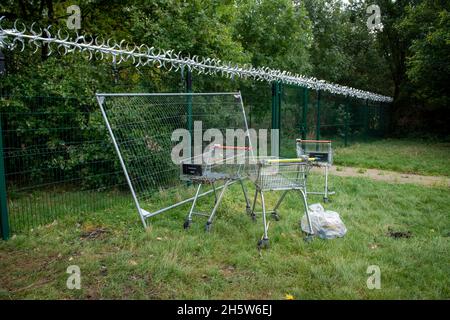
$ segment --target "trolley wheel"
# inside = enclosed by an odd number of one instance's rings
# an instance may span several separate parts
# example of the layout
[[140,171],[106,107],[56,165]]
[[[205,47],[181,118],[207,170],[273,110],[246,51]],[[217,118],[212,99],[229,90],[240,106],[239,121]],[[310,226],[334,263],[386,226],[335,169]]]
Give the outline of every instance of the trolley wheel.
[[250,215],[252,214],[252,210],[250,206],[246,206],[246,213]]
[[271,215],[274,220],[276,221],[280,221],[280,217],[277,212],[273,212]]
[[304,237],[304,241],[307,243],[309,243],[313,241],[313,238],[314,236],[310,234],[308,234],[308,235]]
[[185,229],[188,229],[190,227],[192,220],[188,219],[186,219],[183,225],[184,230]]
[[323,199],[324,203],[329,203],[329,198],[325,197]]
[[251,213],[250,216],[253,222],[256,222],[256,214],[255,213]]
[[265,249],[265,248],[269,248],[269,240],[267,237],[266,239],[262,239],[258,241],[257,246],[258,250]]
[[205,225],[205,230],[206,232],[210,232],[211,230],[211,228],[212,222],[210,222],[208,221]]

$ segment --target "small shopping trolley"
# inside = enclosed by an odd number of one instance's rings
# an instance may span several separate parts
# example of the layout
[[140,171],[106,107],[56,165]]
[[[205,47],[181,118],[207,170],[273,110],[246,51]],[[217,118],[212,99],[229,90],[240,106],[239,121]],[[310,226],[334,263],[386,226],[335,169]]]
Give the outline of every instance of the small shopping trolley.
[[[252,218],[256,220],[256,214],[255,209],[258,196],[260,193],[262,210],[262,218],[264,226],[264,232],[262,237],[258,242],[258,249],[268,247],[269,242],[268,233],[268,223],[266,215],[269,212],[275,220],[279,220],[278,209],[282,203],[287,193],[292,190],[298,191],[302,202],[304,206],[304,211],[307,219],[309,230],[307,239],[311,238],[313,234],[308,208],[306,196],[306,179],[314,159],[305,156],[293,159],[282,159],[274,157],[268,157],[253,159],[254,163],[250,165],[249,176],[254,183],[256,187],[252,208],[250,213]],[[264,194],[267,191],[283,191],[275,206],[272,210],[266,210]]]
[[313,165],[317,167],[323,168],[325,181],[324,184],[324,191],[307,191],[307,194],[323,195],[324,202],[328,202],[329,200],[328,196],[336,193],[329,190],[328,183],[328,177],[329,169],[332,165],[333,161],[333,153],[331,144],[331,140],[308,140],[296,139],[296,149],[298,157],[307,156],[315,159]]
[[[245,162],[248,157],[248,147],[238,147],[224,146],[216,144],[208,148],[208,150],[200,155],[181,161],[181,165],[180,180],[198,184],[194,198],[188,215],[183,225],[184,229],[188,229],[192,222],[193,215],[206,216],[208,219],[204,229],[210,231],[213,220],[218,208],[227,189],[233,182],[237,182],[241,185],[246,204],[247,212],[250,212],[250,204],[245,187],[242,181],[245,177]],[[205,185],[211,185],[215,200],[214,206],[210,213],[199,212],[195,211],[195,207],[200,194],[201,188]],[[218,188],[216,184],[222,182],[224,184]]]

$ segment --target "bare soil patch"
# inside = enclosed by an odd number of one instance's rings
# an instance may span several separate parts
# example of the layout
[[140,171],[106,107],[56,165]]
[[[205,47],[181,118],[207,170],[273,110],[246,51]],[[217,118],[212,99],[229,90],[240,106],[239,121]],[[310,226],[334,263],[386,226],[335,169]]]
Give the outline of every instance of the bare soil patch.
[[408,174],[391,171],[375,169],[365,169],[361,168],[349,167],[334,166],[329,170],[330,174],[339,176],[344,177],[366,177],[374,180],[390,182],[395,183],[410,183],[423,185],[430,186],[441,186],[450,187],[450,178],[442,176],[427,176],[412,174]]

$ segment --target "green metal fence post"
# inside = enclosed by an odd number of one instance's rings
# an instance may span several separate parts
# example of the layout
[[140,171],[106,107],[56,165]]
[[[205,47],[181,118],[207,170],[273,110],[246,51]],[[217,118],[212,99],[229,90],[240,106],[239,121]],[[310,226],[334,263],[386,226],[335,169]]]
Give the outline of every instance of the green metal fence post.
[[279,146],[281,146],[282,130],[282,123],[281,119],[282,111],[282,100],[284,87],[282,82],[279,82],[278,87],[278,120],[279,138]]
[[[281,101],[281,84],[277,82],[273,82],[272,85],[272,130],[278,130],[278,155],[280,150],[279,150],[281,135],[280,131],[281,119],[280,115]],[[274,151],[274,146],[272,143],[272,154],[274,154],[275,150]]]
[[391,126],[391,113],[392,103],[385,103],[383,106],[383,110],[385,122],[384,133],[385,136],[389,134],[392,127]]
[[303,89],[303,101],[302,120],[301,135],[302,139],[306,139],[307,135],[307,113],[309,98],[308,93],[309,95],[308,88],[306,87],[304,88]]
[[[189,147],[188,146],[189,153],[189,157],[193,157],[193,143],[194,139],[193,128],[193,119],[192,100],[192,96],[188,94],[187,99],[186,107],[187,119],[187,129],[189,132],[190,136]],[[186,93],[192,93],[192,74],[191,72],[188,68],[185,81]],[[192,182],[188,181],[186,183],[187,187],[188,186],[192,185]]]
[[278,128],[280,131],[279,139],[280,138],[281,140],[281,113],[282,103],[283,89],[283,85],[280,81],[278,84],[278,121]]
[[[192,96],[188,94],[187,99],[187,129],[189,130],[191,137],[191,142],[192,144],[193,136],[193,125],[192,104]],[[187,73],[186,80],[186,92],[188,93],[192,93],[192,74],[190,70],[188,68]]]
[[344,146],[347,147],[348,145],[349,126],[350,114],[349,101],[345,101],[345,115],[344,122],[345,120],[344,128],[345,132],[344,133]]
[[369,104],[368,99],[366,99],[364,109],[364,137],[366,141],[367,141],[369,134],[369,118],[368,120],[369,112]]
[[383,104],[380,100],[379,107],[379,118],[378,116],[379,122],[379,129],[378,127],[379,136],[385,137],[384,136],[384,131],[385,133],[384,124],[384,115],[383,108]]
[[273,82],[272,85],[272,124],[271,126],[273,130],[274,128],[275,130],[277,121],[276,122],[277,112],[277,106],[276,108],[277,102],[277,97],[276,99],[277,91],[277,82]]
[[320,121],[321,113],[320,115],[321,93],[319,89],[317,92],[317,112],[316,129],[316,140],[320,140]]
[[7,199],[6,186],[5,169],[4,160],[3,141],[2,126],[1,124],[2,120],[0,115],[0,223],[1,235],[4,240],[8,239],[10,235],[9,220]]

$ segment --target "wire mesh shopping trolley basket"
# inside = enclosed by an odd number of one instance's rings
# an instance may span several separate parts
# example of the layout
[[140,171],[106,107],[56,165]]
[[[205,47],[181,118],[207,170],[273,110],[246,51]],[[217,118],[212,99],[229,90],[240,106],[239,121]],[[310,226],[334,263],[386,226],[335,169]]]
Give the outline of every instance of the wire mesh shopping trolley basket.
[[336,193],[334,191],[330,191],[328,186],[329,178],[328,180],[329,169],[333,163],[333,152],[331,142],[330,140],[310,140],[296,139],[296,149],[298,157],[307,156],[315,159],[313,165],[317,167],[323,168],[324,172],[324,187],[323,191],[307,191],[307,194],[323,195],[324,202],[328,202],[329,198],[327,197]]
[[[199,215],[208,217],[205,227],[206,231],[210,231],[213,220],[218,208],[229,185],[234,182],[239,182],[246,202],[247,213],[250,209],[250,203],[248,199],[246,190],[242,180],[246,177],[245,162],[248,156],[249,147],[244,147],[224,146],[216,143],[215,145],[209,146],[205,152],[199,155],[181,161],[180,170],[180,180],[187,181],[198,184],[194,198],[189,212],[184,224],[185,229],[189,228],[192,222],[193,215]],[[212,186],[215,202],[211,212],[208,213],[195,211],[196,204],[200,194],[201,189],[203,185],[208,185]],[[219,194],[217,191],[217,183],[224,183]]]
[[[262,212],[262,217],[264,228],[264,232],[262,237],[258,242],[258,248],[267,247],[269,242],[268,233],[268,223],[266,215],[270,213],[275,220],[279,220],[278,210],[288,192],[292,190],[297,191],[303,204],[309,228],[308,240],[313,235],[313,231],[310,220],[306,196],[306,182],[309,171],[314,160],[306,156],[292,159],[282,159],[274,157],[265,157],[255,158],[249,166],[249,178],[255,185],[256,189],[251,212],[251,217],[256,220],[256,213],[255,208],[259,193],[261,200]],[[264,195],[265,191],[283,191],[275,206],[272,210],[267,210]]]

